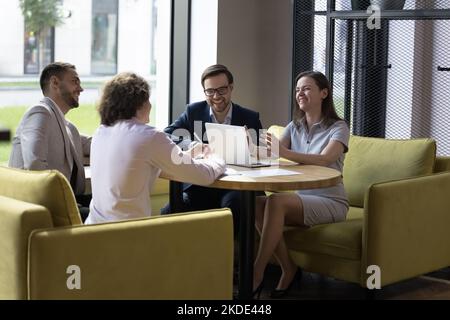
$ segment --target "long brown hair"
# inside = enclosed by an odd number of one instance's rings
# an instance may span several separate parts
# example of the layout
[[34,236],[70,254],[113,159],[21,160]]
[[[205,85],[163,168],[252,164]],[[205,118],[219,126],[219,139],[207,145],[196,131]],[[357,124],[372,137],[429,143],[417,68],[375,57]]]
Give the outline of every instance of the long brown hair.
[[[328,93],[327,97],[322,101],[321,111],[323,120],[323,124],[328,127],[338,120],[344,120],[337,115],[334,105],[332,93],[332,89],[329,82],[327,78],[323,73],[315,71],[306,71],[301,73],[296,76],[294,84],[296,85],[299,79],[306,77],[312,78],[320,90],[327,89]],[[305,116],[305,112],[299,108],[296,99],[296,91],[294,86],[293,95],[293,120],[295,125],[299,126]]]

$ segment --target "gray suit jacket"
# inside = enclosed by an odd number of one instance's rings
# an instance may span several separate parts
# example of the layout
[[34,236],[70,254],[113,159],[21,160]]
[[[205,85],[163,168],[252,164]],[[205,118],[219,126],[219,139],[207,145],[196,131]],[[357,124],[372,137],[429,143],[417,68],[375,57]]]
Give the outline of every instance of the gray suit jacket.
[[[89,155],[91,138],[81,136],[75,126],[63,118],[56,105],[48,98],[44,98],[36,105],[27,110],[20,123],[12,142],[12,149],[9,161],[9,166],[12,167],[31,170],[38,170],[55,169],[61,172],[71,182],[72,169],[75,163],[77,167],[77,174],[74,186],[72,186],[76,195],[83,194],[85,186],[85,178],[83,164],[83,156]],[[73,144],[69,138],[69,134],[66,129],[66,123],[72,138]]]

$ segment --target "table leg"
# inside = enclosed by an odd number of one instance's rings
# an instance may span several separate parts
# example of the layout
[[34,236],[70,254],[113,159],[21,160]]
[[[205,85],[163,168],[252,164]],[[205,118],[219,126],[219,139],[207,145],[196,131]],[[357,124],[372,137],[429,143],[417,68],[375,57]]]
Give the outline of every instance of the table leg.
[[183,183],[175,181],[170,181],[169,188],[169,194],[170,212],[173,213],[181,212],[183,207],[182,200],[183,202]]
[[255,231],[255,197],[256,193],[253,191],[241,191],[241,206],[240,223],[239,246],[239,286],[238,299],[244,299],[242,300],[252,299],[253,285],[253,273],[254,247],[255,241],[254,237]]

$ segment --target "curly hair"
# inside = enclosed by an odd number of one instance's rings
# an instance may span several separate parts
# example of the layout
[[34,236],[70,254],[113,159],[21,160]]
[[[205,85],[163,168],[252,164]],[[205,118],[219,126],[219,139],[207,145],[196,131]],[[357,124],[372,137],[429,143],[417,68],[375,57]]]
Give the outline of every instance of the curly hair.
[[[331,85],[330,84],[327,78],[323,73],[315,71],[306,71],[297,75],[294,82],[294,86],[295,86],[300,78],[307,77],[313,79],[316,84],[320,90],[327,89],[328,93],[327,97],[322,101],[322,110],[323,122],[327,128],[328,127],[338,120],[342,120],[337,114],[334,105]],[[305,112],[299,108],[296,99],[296,92],[294,87],[293,93],[293,119],[295,124],[299,126],[302,120],[305,116]]]
[[142,107],[143,104],[149,100],[150,94],[150,87],[147,81],[143,78],[134,73],[125,72],[117,75],[105,84],[102,96],[98,106],[98,110],[101,120],[101,124],[108,126],[112,126],[116,121],[130,119],[136,116],[137,110]]

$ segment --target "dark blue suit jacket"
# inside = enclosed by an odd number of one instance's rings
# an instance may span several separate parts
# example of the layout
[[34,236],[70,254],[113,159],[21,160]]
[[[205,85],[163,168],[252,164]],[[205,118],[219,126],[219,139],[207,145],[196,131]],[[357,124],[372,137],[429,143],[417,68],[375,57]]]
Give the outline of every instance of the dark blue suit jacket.
[[[207,143],[205,124],[207,122],[212,122],[210,115],[210,107],[206,101],[193,103],[188,105],[186,109],[175,122],[164,129],[164,132],[168,134],[173,134],[176,129],[184,129],[190,132],[190,137],[185,136],[184,139],[195,140],[193,134],[195,128],[197,135],[203,139],[203,142]],[[259,113],[242,107],[237,104],[233,103],[233,107],[231,125],[243,126],[245,125],[250,129],[254,129],[258,133],[262,126],[259,117]],[[194,121],[201,121],[201,132],[199,132],[200,126],[194,128]],[[172,138],[175,142],[179,142],[182,140],[177,140],[176,134]],[[259,135],[257,134],[257,140]]]
[[[198,137],[202,137],[204,143],[208,143],[206,135],[205,124],[207,122],[212,122],[210,115],[210,107],[205,100],[201,102],[198,102],[187,105],[186,109],[175,122],[164,129],[164,132],[171,135],[172,140],[177,143],[182,141],[183,138],[179,139],[179,135],[174,131],[178,129],[185,129],[183,130],[190,133],[183,137],[186,139],[195,140],[193,134],[195,128]],[[256,130],[256,144],[258,141],[259,135],[259,131],[262,127],[259,117],[259,113],[242,107],[237,104],[233,103],[232,117],[231,122],[232,125],[243,126],[246,124],[247,128]],[[201,121],[201,133],[198,128],[194,126],[194,121]],[[190,184],[183,184],[183,190],[185,190],[191,186]]]

